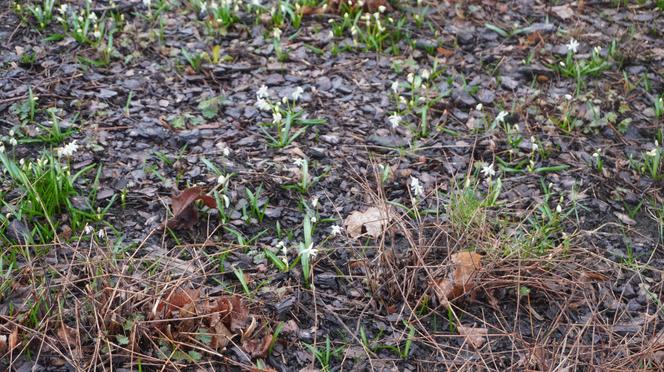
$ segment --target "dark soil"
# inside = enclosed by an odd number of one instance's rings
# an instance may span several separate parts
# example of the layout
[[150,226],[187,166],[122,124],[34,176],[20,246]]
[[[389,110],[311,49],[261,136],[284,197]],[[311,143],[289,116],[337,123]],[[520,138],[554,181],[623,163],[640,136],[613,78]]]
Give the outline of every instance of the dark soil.
[[[0,366],[14,370],[57,370],[194,368],[210,370],[269,368],[286,371],[308,369],[353,370],[657,370],[664,359],[663,304],[664,180],[642,171],[642,158],[662,144],[664,113],[657,117],[656,102],[664,93],[664,11],[655,2],[585,2],[487,1],[393,2],[387,16],[406,19],[402,38],[393,50],[369,51],[350,36],[331,37],[329,20],[343,17],[332,13],[305,15],[300,29],[284,24],[281,44],[288,54],[282,62],[276,56],[269,17],[246,13],[223,35],[207,33],[203,16],[177,1],[156,20],[150,20],[141,1],[92,2],[97,17],[125,16],[108,65],[94,65],[101,52],[72,39],[46,40],[63,29],[56,21],[41,31],[30,17],[23,23],[9,5],[0,10],[0,135],[7,155],[27,161],[76,139],[80,147],[70,160],[72,174],[90,164],[102,167],[97,185],[92,171],[77,182],[83,196],[96,191],[93,209],[114,202],[101,221],[89,223],[95,232],[71,231],[69,215],[56,216],[58,240],[37,242],[30,257],[20,256],[15,267],[0,266],[0,280],[13,284],[0,287],[0,337],[8,337],[18,328],[19,345],[11,351],[0,342]],[[255,334],[265,337],[284,327],[269,352],[252,354],[238,333],[226,347],[215,350],[193,336],[202,329],[174,322],[168,331],[156,326],[149,313],[175,289],[200,290],[202,299],[239,294],[257,323]],[[285,148],[273,148],[261,129],[273,116],[255,106],[260,86],[267,85],[272,103],[291,96],[298,86],[305,90],[297,104],[309,118],[324,118]],[[218,187],[218,175],[206,162],[231,175],[226,192],[230,202],[225,223],[217,210],[199,206],[199,219],[191,229],[163,229],[172,196],[195,184],[208,192]],[[434,70],[439,72],[424,80],[428,88],[428,135],[417,134],[421,114],[405,113],[398,129],[389,124],[397,107],[391,83],[407,84],[407,74]],[[434,281],[446,277],[453,253],[473,250],[482,255],[482,267],[470,288],[448,306],[436,294]],[[297,258],[307,212],[316,216],[312,286],[306,286],[300,262],[283,273],[263,254],[266,249],[280,255],[283,240],[291,263]],[[392,216],[378,238],[331,232],[354,212],[384,206],[388,201]],[[610,66],[595,77],[583,77],[583,88],[553,68],[566,57],[570,39],[579,40],[576,61],[591,59],[594,46]],[[468,219],[455,217],[449,205],[470,186],[472,195],[487,195],[490,184],[480,170],[491,163],[503,185],[495,204],[477,209]],[[36,222],[9,215],[20,191],[3,175],[0,194],[4,198],[0,245],[5,262],[20,243],[10,228],[13,220],[31,230]],[[59,143],[29,143],[39,125],[51,126],[48,108],[56,108],[63,130],[71,129],[72,136]],[[212,53],[214,45],[220,46],[220,62],[204,61],[196,72],[181,51]],[[35,121],[21,120],[15,106],[29,98],[29,88],[39,98]],[[295,159],[307,159],[311,177],[320,177],[305,193],[288,186],[303,178]],[[249,191],[260,189],[259,205],[266,205],[264,219],[251,214]],[[424,192],[417,208],[411,210],[412,178],[420,181]],[[316,358],[308,344],[324,352],[327,339],[331,346],[329,367]],[[38,297],[45,302],[34,325],[27,315]],[[577,124],[568,130],[559,123],[567,111]],[[560,206],[559,224],[542,216]],[[134,348],[118,340],[119,334],[138,338]],[[486,331],[473,339],[458,326]],[[424,26],[417,27],[414,15],[425,9]],[[63,324],[79,339],[63,340]],[[207,101],[219,110],[207,114],[201,103]],[[508,113],[503,123],[494,120],[502,110]],[[248,294],[238,279],[238,272],[247,282]],[[20,142],[10,145],[10,129]]]

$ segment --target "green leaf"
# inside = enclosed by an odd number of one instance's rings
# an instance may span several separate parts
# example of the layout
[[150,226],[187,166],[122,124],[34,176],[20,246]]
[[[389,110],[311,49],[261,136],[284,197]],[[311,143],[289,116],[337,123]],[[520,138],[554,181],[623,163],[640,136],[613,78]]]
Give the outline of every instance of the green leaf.
[[188,354],[194,362],[199,362],[202,358],[202,354],[196,351],[192,350],[188,352]]
[[209,99],[201,101],[198,106],[198,108],[202,115],[207,119],[213,119],[218,115],[219,111],[221,105],[225,103],[224,98],[220,96],[216,96],[218,97],[213,97]]
[[186,123],[186,119],[184,115],[180,115],[178,116],[177,116],[170,121],[170,123],[172,127],[177,129],[181,129],[185,128]]
[[123,335],[116,335],[116,339],[118,343],[119,344],[124,346],[129,344],[129,340],[127,336]]
[[506,38],[510,36],[509,35],[506,31],[495,25],[489,23],[485,23],[485,27],[490,30],[493,31],[501,36]]

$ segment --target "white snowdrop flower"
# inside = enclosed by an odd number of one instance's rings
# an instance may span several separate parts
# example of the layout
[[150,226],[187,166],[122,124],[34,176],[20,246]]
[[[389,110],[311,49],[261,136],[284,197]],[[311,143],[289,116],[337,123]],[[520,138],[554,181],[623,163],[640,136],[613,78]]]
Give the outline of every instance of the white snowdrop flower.
[[536,144],[536,140],[532,135],[530,139],[531,143],[531,148],[533,152],[537,151],[539,147],[537,143]]
[[9,139],[9,144],[13,147],[17,146],[18,143],[17,142],[16,138],[13,137]]
[[356,25],[352,26],[350,31],[352,36],[356,36],[358,34],[359,30],[359,29]]
[[485,163],[482,167],[481,172],[483,176],[488,178],[492,177],[496,174],[493,163],[489,164],[487,164]]
[[293,164],[299,167],[302,167],[304,164],[304,160],[300,158],[297,158],[293,160]]
[[475,108],[478,111],[482,111],[483,107],[483,104],[482,103],[478,103]]
[[150,7],[151,5],[151,0],[142,0],[143,5],[147,7]]
[[25,164],[25,159],[23,158],[22,157],[19,161],[19,165],[22,166],[26,165]]
[[407,104],[408,101],[407,101],[405,97],[401,96],[399,98],[399,103],[404,104],[404,105]]
[[580,44],[579,45],[578,41],[573,38],[571,38],[568,44],[566,44],[568,51],[570,51],[574,53],[577,53],[578,48]]
[[15,136],[15,132],[12,128],[8,133],[10,137],[14,137]]
[[217,181],[218,185],[225,185],[228,179],[227,175],[223,175],[223,174],[218,176]]
[[256,94],[257,98],[262,99],[267,98],[269,95],[268,87],[265,85],[261,85]]
[[421,73],[420,76],[421,74],[422,79],[426,80],[429,79],[430,75],[430,71],[427,69],[423,69]]
[[97,39],[101,38],[101,32],[98,30],[97,30],[93,32],[93,37]]
[[97,18],[96,13],[92,12],[91,12],[88,17],[88,18],[92,23],[96,23],[97,22]]
[[315,216],[311,216],[310,219],[311,223],[314,224],[317,222],[317,218]]
[[573,96],[569,94],[565,94],[564,97],[566,100],[571,101],[573,97],[571,97]]
[[298,101],[301,97],[304,90],[302,87],[295,87],[297,88],[293,91],[291,96],[294,101]]
[[224,194],[221,197],[224,203],[224,207],[227,208],[229,208],[230,204],[230,200],[228,196]]
[[328,39],[329,37],[331,39],[335,37],[334,33],[331,29],[328,33]]
[[106,235],[106,233],[104,229],[102,229],[104,228],[100,229],[97,233],[98,238],[103,239]]
[[657,155],[657,150],[658,149],[654,148],[652,149],[646,153],[647,156],[652,157],[656,157]]
[[224,156],[229,156],[231,152],[231,149],[223,142],[219,142],[215,144],[215,147],[221,151]]
[[283,98],[282,96],[281,102],[285,104],[289,103],[288,102],[288,97],[284,96]]
[[390,126],[394,129],[396,129],[400,124],[402,120],[402,117],[395,112],[393,115],[389,116],[388,121],[389,119]]
[[420,182],[417,178],[411,176],[410,181],[410,188],[413,195],[419,197],[423,197],[424,195],[424,191],[423,187]]
[[562,208],[560,204],[559,203],[556,207],[556,211],[557,213],[561,213],[562,212]]
[[93,227],[88,224],[86,224],[84,228],[84,233],[87,235],[91,235],[94,230]]
[[395,94],[398,93],[399,87],[399,85],[397,81],[394,81],[391,85],[391,89]]
[[255,105],[261,110],[264,111],[270,111],[272,110],[272,106],[266,100],[261,98],[257,100]]
[[273,118],[272,122],[275,124],[279,123],[283,119],[282,115],[278,110],[277,112],[273,112]]
[[496,116],[495,121],[499,123],[503,123],[508,115],[508,112],[504,111],[502,111]]
[[254,6],[261,6],[261,1],[259,0],[252,0],[251,4]]
[[282,35],[282,31],[278,28],[274,28],[272,33],[274,38],[276,39],[280,39],[281,35]]
[[592,155],[593,157],[598,158],[600,156],[601,150],[599,147]]
[[286,254],[286,249],[287,249],[286,245],[284,241],[278,241],[275,247],[281,250],[283,254]]
[[380,13],[384,13],[386,11],[386,7],[384,5],[380,5],[378,8],[378,9]]
[[313,208],[316,208],[318,205],[319,199],[318,197],[314,197],[311,202]]
[[0,154],[4,153],[5,152],[5,148],[4,144],[0,144]]
[[313,243],[314,242],[310,243],[308,247],[307,247],[301,251],[300,250],[300,255],[304,255],[307,254],[311,257],[315,257],[318,253],[318,250],[313,248]]
[[73,140],[73,141],[63,147],[57,149],[57,155],[60,157],[70,157],[77,151],[79,146],[76,144],[76,140]]
[[599,55],[601,52],[602,48],[599,46],[595,46],[593,50],[595,54]]
[[406,80],[411,84],[413,83],[414,79],[414,75],[412,72],[408,74]]
[[61,15],[65,15],[68,9],[68,5],[66,4],[61,4],[59,8],[58,7],[58,11]]
[[330,231],[331,235],[334,236],[340,235],[342,234],[342,230],[340,226],[335,224],[331,226]]

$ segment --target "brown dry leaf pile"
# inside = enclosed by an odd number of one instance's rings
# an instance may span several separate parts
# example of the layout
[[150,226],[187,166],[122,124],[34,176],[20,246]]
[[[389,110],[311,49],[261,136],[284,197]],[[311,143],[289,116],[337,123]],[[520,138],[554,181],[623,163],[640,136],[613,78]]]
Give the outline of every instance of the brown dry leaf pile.
[[251,315],[246,305],[240,296],[223,296],[216,298],[201,299],[200,291],[192,289],[177,289],[154,304],[150,320],[161,320],[162,322],[151,323],[159,330],[158,334],[164,335],[175,343],[185,344],[189,341],[192,334],[204,334],[210,336],[208,347],[216,351],[223,351],[233,338],[239,338],[239,343],[245,352],[252,357],[264,357],[272,341],[271,333],[264,330],[259,332],[256,317]]
[[172,197],[171,202],[171,208],[173,215],[173,217],[167,220],[165,224],[166,227],[174,229],[191,229],[198,220],[198,213],[195,207],[195,202],[200,199],[204,204],[210,208],[216,208],[217,206],[215,199],[210,196],[205,194],[202,188],[198,187],[192,187],[182,191],[180,194]]
[[452,270],[448,274],[446,278],[433,280],[431,284],[436,295],[441,304],[448,306],[450,301],[462,295],[470,292],[476,286],[476,277],[477,273],[481,268],[481,260],[482,256],[473,252],[459,252],[450,256],[451,266]]

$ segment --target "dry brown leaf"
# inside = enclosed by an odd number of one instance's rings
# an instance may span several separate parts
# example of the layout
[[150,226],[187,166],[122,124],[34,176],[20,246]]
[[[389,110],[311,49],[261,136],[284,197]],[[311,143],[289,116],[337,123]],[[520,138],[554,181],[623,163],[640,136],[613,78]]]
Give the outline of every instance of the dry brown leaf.
[[212,326],[213,334],[211,340],[210,347],[216,350],[223,350],[234,336],[234,334],[225,326],[221,320],[217,320]]
[[442,47],[438,47],[437,50],[438,54],[442,56],[442,57],[449,58],[455,55],[455,51],[453,50]]
[[433,280],[431,284],[436,295],[441,304],[447,306],[451,300],[471,291],[475,286],[477,273],[481,268],[481,255],[473,252],[458,252],[449,257],[452,264],[452,269],[447,278]]
[[242,346],[245,352],[247,352],[252,358],[259,357],[263,357],[266,355],[270,345],[272,341],[272,335],[268,335],[259,339],[252,339],[246,340],[242,342]]
[[185,290],[179,289],[171,292],[167,299],[161,300],[157,306],[157,312],[162,315],[162,319],[171,318],[174,311],[180,311],[180,317],[189,317],[196,314],[196,302],[198,299],[200,294],[200,290]]
[[0,354],[3,354],[7,352],[7,348],[8,344],[7,345],[8,337],[7,335],[0,335]]
[[588,271],[586,272],[582,272],[580,275],[581,282],[582,281],[587,283],[592,282],[599,282],[608,280],[607,276],[598,272],[592,272]]
[[230,300],[232,306],[230,314],[230,330],[237,333],[241,333],[244,327],[247,322],[249,313],[248,309],[242,301],[241,297],[237,296],[233,296]]
[[191,229],[198,220],[198,214],[194,204],[197,200],[201,200],[204,204],[210,208],[217,208],[215,198],[205,194],[201,187],[192,187],[182,191],[180,194],[172,197],[171,202],[171,206],[173,217],[166,221],[166,226],[173,229]]
[[436,280],[432,281],[432,286],[437,297],[440,303],[444,306],[449,306],[449,302],[454,298],[455,286],[451,280],[447,279]]
[[366,234],[374,238],[378,238],[382,234],[384,229],[389,222],[390,218],[390,214],[388,208],[381,209],[374,207],[370,207],[366,211],[362,212],[357,211],[353,212],[345,219],[344,223],[346,230],[351,238],[356,238],[362,235],[364,230]]
[[13,350],[14,349],[18,346],[19,342],[18,332],[18,328],[17,326],[10,334],[8,338],[8,342],[9,350]]
[[473,252],[459,252],[451,256],[451,260],[454,266],[454,272],[453,279],[456,286],[462,286],[464,292],[471,290],[474,285],[474,278],[476,274],[481,268],[481,255]]
[[76,334],[77,334],[76,330],[71,327],[70,327],[63,323],[61,327],[60,326],[57,332],[58,337],[62,343],[67,345],[72,346],[76,344]]
[[566,20],[573,17],[574,16],[574,12],[571,8],[569,4],[565,4],[565,5],[551,7],[551,11],[558,16],[561,20]]
[[470,327],[459,325],[457,328],[460,335],[464,336],[465,341],[478,350],[487,340],[488,328],[478,328]]
[[57,335],[62,344],[70,348],[75,358],[80,358],[82,355],[80,348],[78,346],[77,337],[78,333],[77,330],[63,323],[62,323],[61,327],[59,327],[57,331]]

